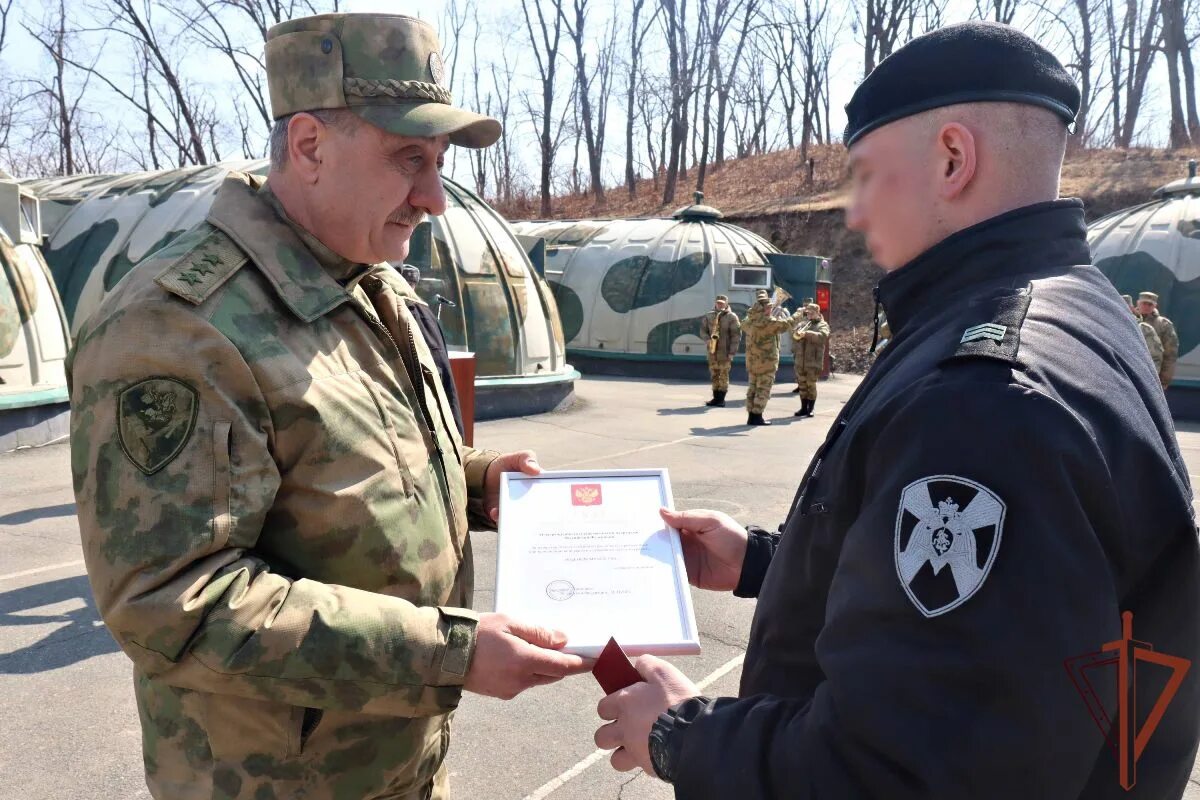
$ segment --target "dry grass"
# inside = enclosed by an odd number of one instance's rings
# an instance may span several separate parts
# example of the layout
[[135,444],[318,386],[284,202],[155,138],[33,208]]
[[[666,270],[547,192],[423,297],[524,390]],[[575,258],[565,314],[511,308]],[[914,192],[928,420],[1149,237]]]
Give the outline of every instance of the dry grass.
[[[743,218],[791,212],[822,211],[845,207],[846,151],[841,145],[812,147],[810,154],[814,161],[814,180],[810,183],[798,150],[784,150],[710,166],[706,181],[704,202],[723,211],[728,216]],[[1186,160],[1200,157],[1200,151],[1132,150],[1087,150],[1069,156],[1063,170],[1062,195],[1085,198],[1105,213],[1118,207],[1147,199],[1155,188],[1186,175]],[[664,216],[689,203],[696,176],[694,169],[681,181],[674,202],[662,204],[662,180],[639,179],[634,199],[621,187],[607,190],[604,205],[596,205],[589,194],[561,196],[553,199],[553,218]],[[536,197],[496,206],[508,219],[531,219],[540,215]]]

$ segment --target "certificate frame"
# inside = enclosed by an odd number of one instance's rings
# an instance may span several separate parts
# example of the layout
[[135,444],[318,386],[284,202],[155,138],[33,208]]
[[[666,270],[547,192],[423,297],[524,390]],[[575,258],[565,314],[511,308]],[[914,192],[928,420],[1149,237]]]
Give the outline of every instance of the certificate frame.
[[[514,606],[513,598],[523,589],[517,586],[514,560],[520,556],[513,541],[523,533],[506,525],[504,507],[513,502],[513,490],[523,484],[549,480],[585,481],[602,485],[620,480],[654,478],[657,484],[661,507],[675,509],[668,470],[664,468],[641,469],[563,470],[545,471],[536,477],[517,472],[502,472],[500,486],[501,510],[497,549],[494,609],[501,612]],[[664,522],[669,541],[674,603],[682,636],[677,640],[623,641],[619,635],[615,637],[628,655],[688,655],[701,653],[699,637],[679,532]],[[568,642],[565,651],[590,658],[598,657],[606,641]],[[544,624],[541,620],[532,618],[519,620],[532,624]]]

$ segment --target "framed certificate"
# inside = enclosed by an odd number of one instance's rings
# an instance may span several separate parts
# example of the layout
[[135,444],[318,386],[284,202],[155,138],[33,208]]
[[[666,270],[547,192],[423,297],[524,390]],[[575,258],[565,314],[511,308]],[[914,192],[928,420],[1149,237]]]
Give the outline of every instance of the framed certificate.
[[700,653],[700,646],[679,535],[662,521],[659,507],[674,508],[667,469],[550,472],[534,477],[518,473],[504,473],[501,478],[500,519],[496,588],[496,610],[527,623],[563,630],[568,636],[567,652],[595,658],[612,636],[629,655],[648,653],[659,655]]

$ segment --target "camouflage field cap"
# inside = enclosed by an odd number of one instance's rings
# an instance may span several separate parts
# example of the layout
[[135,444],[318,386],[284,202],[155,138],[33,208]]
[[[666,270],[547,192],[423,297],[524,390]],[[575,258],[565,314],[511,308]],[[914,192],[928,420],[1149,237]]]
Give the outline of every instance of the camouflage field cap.
[[728,302],[728,296],[723,294],[719,294],[715,296],[715,301]]
[[770,297],[767,291],[763,289],[758,289],[756,292],[756,302],[769,301]]
[[1150,292],[1143,292],[1139,294],[1139,302],[1146,301],[1157,304],[1159,301],[1159,297],[1156,293]]
[[299,18],[278,24],[267,31],[266,62],[273,119],[302,111],[347,108],[366,121],[398,135],[422,137],[448,135],[452,144],[479,149],[495,143],[502,134],[501,124],[493,118],[453,107],[436,31],[428,23],[408,16],[388,14],[328,14]]
[[815,303],[809,303],[804,306],[808,311],[820,313],[821,309],[819,305]]

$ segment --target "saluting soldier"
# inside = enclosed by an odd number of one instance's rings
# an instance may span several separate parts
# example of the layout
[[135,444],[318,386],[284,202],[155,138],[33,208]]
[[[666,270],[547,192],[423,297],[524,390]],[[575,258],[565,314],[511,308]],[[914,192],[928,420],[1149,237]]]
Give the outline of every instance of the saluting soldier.
[[830,333],[830,327],[823,317],[819,306],[813,302],[805,305],[793,316],[792,347],[795,375],[800,390],[801,408],[793,416],[800,417],[812,416],[817,398],[817,383],[824,365],[826,348]]
[[445,758],[451,716],[464,690],[504,698],[582,669],[582,659],[561,653],[564,635],[472,609],[473,564],[467,526],[494,527],[502,471],[539,472],[532,452],[500,454],[463,445],[434,360],[411,309],[415,292],[387,262],[403,260],[414,225],[447,207],[440,172],[448,146],[487,147],[501,135],[499,122],[452,106],[435,31],[419,19],[386,14],[333,14],[291,20],[270,29],[265,47],[273,117],[268,180],[236,173],[225,178],[206,220],[136,267],[83,326],[69,360],[72,463],[85,558],[100,614],[133,665],[149,789],[159,800],[259,800],[263,798],[437,800],[447,797]]
[[748,380],[746,407],[748,414],[747,425],[758,426],[771,425],[762,416],[770,396],[780,361],[779,334],[790,330],[792,324],[789,317],[779,315],[778,309],[772,305],[768,293],[761,289],[756,292],[756,302],[749,310],[741,325],[746,341],[745,349]]
[[741,324],[736,314],[729,307],[728,297],[722,294],[716,296],[713,310],[707,312],[701,323],[702,335],[706,342],[707,359],[711,382],[712,398],[704,405],[712,407],[724,407],[729,384],[729,378],[733,359],[741,342]]

